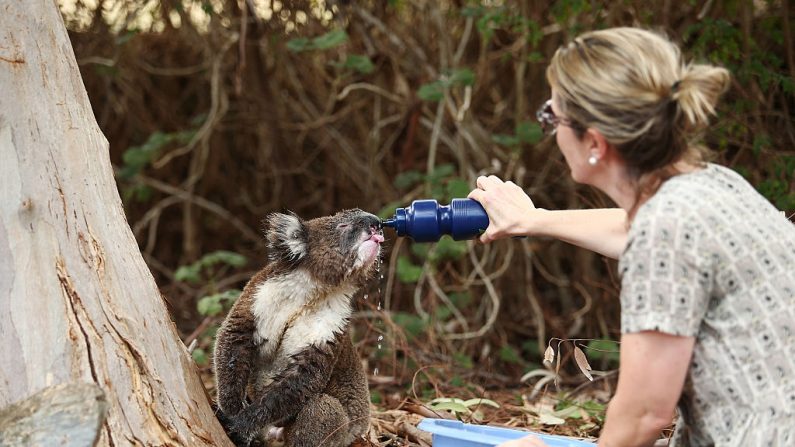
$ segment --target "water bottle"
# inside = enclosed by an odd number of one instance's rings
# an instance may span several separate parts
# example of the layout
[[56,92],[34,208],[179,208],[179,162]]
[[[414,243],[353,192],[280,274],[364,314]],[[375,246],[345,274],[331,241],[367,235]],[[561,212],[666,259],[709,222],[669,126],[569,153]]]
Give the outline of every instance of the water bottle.
[[415,200],[408,208],[397,208],[393,217],[382,221],[382,226],[394,228],[398,236],[408,236],[416,242],[434,242],[439,240],[442,235],[448,234],[455,240],[463,240],[476,238],[489,226],[489,219],[483,207],[477,201],[470,199],[453,199],[449,205],[441,205],[435,200]]

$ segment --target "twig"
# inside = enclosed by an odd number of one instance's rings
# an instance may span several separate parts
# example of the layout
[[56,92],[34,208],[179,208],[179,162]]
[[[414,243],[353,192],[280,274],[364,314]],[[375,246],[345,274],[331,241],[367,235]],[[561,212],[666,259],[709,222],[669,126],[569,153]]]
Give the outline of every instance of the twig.
[[526,285],[525,289],[527,298],[530,304],[536,324],[536,335],[539,349],[539,353],[544,351],[544,340],[546,339],[545,330],[545,324],[544,313],[537,296],[535,292],[535,288],[533,274],[532,261],[534,254],[527,239],[523,239],[522,244],[525,257],[525,281]]
[[344,100],[353,90],[367,90],[380,95],[398,104],[406,103],[404,99],[391,93],[380,87],[369,83],[360,82],[347,85],[337,96],[337,100]]
[[473,243],[469,240],[468,244],[470,259],[477,273],[483,280],[489,296],[492,302],[492,309],[485,324],[481,328],[476,331],[459,334],[450,334],[448,339],[470,339],[480,337],[490,330],[493,326],[499,313],[500,305],[500,299],[496,292],[492,283],[483,269],[481,264],[474,254]]
[[160,181],[139,174],[137,178],[145,184],[163,192],[167,193],[179,198],[184,201],[189,202],[214,213],[228,221],[241,233],[250,240],[257,242],[262,240],[258,233],[251,229],[231,213],[222,207],[200,196],[194,195],[186,191]]

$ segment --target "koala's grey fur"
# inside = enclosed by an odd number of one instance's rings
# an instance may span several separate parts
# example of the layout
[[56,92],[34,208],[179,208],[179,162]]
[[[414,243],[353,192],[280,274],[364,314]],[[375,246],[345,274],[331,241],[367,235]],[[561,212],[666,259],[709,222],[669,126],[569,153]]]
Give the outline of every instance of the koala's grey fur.
[[294,215],[274,213],[267,220],[267,236],[270,262],[249,281],[217,333],[214,358],[218,405],[223,413],[218,416],[226,425],[232,439],[239,445],[247,445],[254,436],[271,426],[284,426],[286,446],[347,446],[357,437],[366,433],[369,427],[369,393],[365,374],[348,333],[348,321],[351,311],[351,298],[372,274],[383,237],[379,233],[380,219],[361,210],[347,210],[331,216],[304,221]]

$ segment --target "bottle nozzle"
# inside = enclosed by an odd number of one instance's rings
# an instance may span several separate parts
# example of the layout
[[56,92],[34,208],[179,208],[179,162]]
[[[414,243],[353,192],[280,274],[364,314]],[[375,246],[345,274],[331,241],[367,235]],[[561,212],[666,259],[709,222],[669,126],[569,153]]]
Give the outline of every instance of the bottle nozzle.
[[390,218],[381,220],[381,225],[382,227],[386,227],[395,228],[397,223],[397,219],[394,217]]

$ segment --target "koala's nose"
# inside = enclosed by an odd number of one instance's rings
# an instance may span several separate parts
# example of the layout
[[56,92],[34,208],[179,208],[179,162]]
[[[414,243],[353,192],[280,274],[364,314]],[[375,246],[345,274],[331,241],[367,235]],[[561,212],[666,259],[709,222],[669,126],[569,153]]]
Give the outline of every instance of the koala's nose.
[[381,219],[374,215],[366,212],[362,212],[361,217],[363,225],[367,227],[372,231],[376,231],[380,230],[381,226]]

